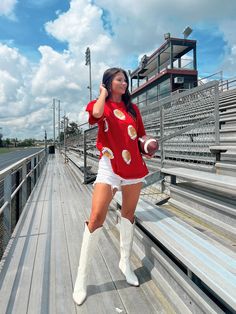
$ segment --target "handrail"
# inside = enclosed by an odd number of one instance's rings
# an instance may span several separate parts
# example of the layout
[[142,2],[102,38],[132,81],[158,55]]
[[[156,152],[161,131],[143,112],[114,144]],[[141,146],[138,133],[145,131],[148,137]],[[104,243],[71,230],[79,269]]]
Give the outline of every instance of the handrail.
[[25,177],[17,187],[11,195],[11,200],[13,199],[16,194],[20,189],[23,184],[27,179],[29,177],[32,175],[33,171],[37,169],[40,164],[41,164],[44,159],[42,157],[41,159],[36,166],[35,166],[31,169],[29,173],[27,173]]
[[14,170],[18,169],[22,164],[28,160],[29,160],[35,156],[41,153],[46,149],[44,147],[43,149],[33,154],[23,158],[15,163],[9,166],[2,170],[0,170],[0,180],[3,177],[10,171],[14,172]]
[[[229,79],[226,80],[219,84],[219,89],[223,91],[224,91],[224,88],[222,87],[226,86],[227,87],[226,90],[229,90],[229,85],[233,84],[231,83],[236,83],[236,79],[227,80]],[[236,84],[234,85],[235,87],[236,89]]]
[[222,80],[223,76],[223,71],[219,71],[217,72],[216,72],[207,76],[201,78],[200,80],[206,79],[214,76],[219,74],[221,79],[220,79],[222,82],[223,78]]
[[7,200],[0,209],[0,216],[2,214],[5,209],[9,204],[9,203]]
[[[0,208],[0,258],[6,247],[6,242],[10,239],[11,233],[15,226],[19,218],[22,209],[25,205],[30,194],[39,177],[42,172],[44,167],[43,167],[47,160],[47,151],[44,149],[42,149],[20,160],[0,171],[0,179],[3,184],[3,190],[1,194],[1,201],[3,204]],[[1,241],[3,237],[4,241]]]
[[[161,166],[169,158],[166,154],[168,147],[175,137],[177,139],[179,144],[183,149],[186,139],[194,143],[188,151],[187,157],[188,161],[197,159],[202,150],[202,145],[208,148],[213,139],[215,144],[219,142],[219,112],[218,108],[219,104],[218,97],[219,92],[218,81],[215,80],[194,88],[183,91],[180,93],[173,93],[168,97],[152,103],[145,107],[140,108],[144,123],[150,121],[149,115],[152,114],[159,118],[160,127],[158,131],[152,131],[150,128],[150,135],[156,136],[160,144],[160,151],[161,155],[155,157],[160,158]],[[86,178],[92,178],[92,174],[90,170],[93,166],[87,159],[87,155],[93,154],[93,147],[95,150],[94,131],[97,126],[85,130],[83,139],[84,141],[84,182],[86,183]],[[187,122],[181,124],[182,120],[178,121],[180,114],[185,119],[185,115],[191,112],[191,108],[199,108],[199,103],[203,98],[203,106],[207,102],[209,109],[201,113],[201,109],[194,110],[194,120],[192,121],[186,120]],[[175,127],[173,131],[169,132],[167,124],[171,116],[170,123],[173,123]],[[208,129],[207,133],[202,133],[197,130],[201,128],[204,129],[205,125]],[[182,159],[181,154],[177,154],[174,159]],[[210,156],[211,159],[210,164],[214,164],[214,156]],[[204,161],[200,159],[200,163],[204,164]],[[194,131],[194,134],[191,138],[191,132]],[[211,154],[207,149],[206,154]],[[208,134],[210,134],[210,139],[208,138]],[[208,165],[208,159],[205,163]],[[92,143],[88,142],[92,139]],[[174,116],[175,118],[173,122],[172,121]]]

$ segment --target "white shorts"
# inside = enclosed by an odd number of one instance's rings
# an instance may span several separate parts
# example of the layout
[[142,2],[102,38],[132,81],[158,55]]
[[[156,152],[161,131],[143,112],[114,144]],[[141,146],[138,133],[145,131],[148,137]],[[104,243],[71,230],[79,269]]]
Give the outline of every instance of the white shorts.
[[117,188],[119,191],[121,188],[121,186],[126,185],[134,184],[145,181],[145,177],[141,178],[133,179],[125,179],[114,173],[112,168],[110,159],[103,155],[99,161],[98,172],[94,185],[97,183],[105,183],[111,185],[112,189]]

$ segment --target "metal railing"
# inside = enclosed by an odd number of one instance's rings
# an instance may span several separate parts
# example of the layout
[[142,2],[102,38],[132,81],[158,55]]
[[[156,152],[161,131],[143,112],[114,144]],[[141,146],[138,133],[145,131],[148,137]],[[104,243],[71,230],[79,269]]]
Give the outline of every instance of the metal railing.
[[96,144],[96,140],[98,127],[96,126],[95,126],[84,131],[84,139],[83,137],[84,143],[84,183],[88,183],[94,180],[95,180],[97,174],[99,153],[95,145]]
[[23,159],[4,169],[0,171],[0,260],[8,243],[10,239],[12,233],[18,221],[29,196],[31,193],[38,179],[42,172],[47,159],[47,154],[45,149],[42,150],[30,156]]
[[142,116],[147,133],[158,138],[160,145],[160,150],[158,155],[161,167],[168,163],[190,164],[207,165],[214,165],[215,161],[215,156],[209,151],[209,146],[219,144],[219,102],[218,98],[219,92],[217,80],[200,86],[166,98],[142,110]]
[[[173,165],[202,168],[203,170],[212,171],[215,164],[215,155],[211,153],[209,146],[219,144],[219,94],[218,81],[213,81],[178,94],[175,94],[168,97],[141,109],[142,116],[147,134],[151,135],[159,139],[160,148],[151,164],[152,172],[154,164],[156,164],[156,170],[165,166]],[[98,152],[95,146],[96,140],[97,126],[84,131],[84,182],[91,182],[96,176],[98,156]]]
[[233,79],[228,79],[221,82],[223,83],[220,83],[219,87],[221,91],[225,91],[229,90],[234,89],[236,88],[236,80],[235,78]]

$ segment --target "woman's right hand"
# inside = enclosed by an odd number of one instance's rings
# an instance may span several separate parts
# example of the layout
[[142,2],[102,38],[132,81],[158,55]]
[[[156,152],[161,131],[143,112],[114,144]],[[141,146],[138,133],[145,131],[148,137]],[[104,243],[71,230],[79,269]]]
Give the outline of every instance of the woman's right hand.
[[100,94],[98,98],[93,107],[93,111],[92,113],[95,118],[99,118],[103,115],[104,111],[104,107],[106,100],[107,95],[108,97],[108,92],[104,85],[102,84],[100,84]]
[[100,96],[103,92],[104,93],[106,98],[108,96],[108,92],[104,84],[100,84]]

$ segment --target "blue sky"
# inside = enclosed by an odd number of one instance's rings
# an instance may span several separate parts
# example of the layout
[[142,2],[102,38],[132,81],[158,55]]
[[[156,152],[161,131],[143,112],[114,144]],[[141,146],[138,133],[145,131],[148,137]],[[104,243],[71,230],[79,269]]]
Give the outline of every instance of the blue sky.
[[[59,14],[68,10],[70,2],[69,0],[64,1],[60,0],[20,0],[16,5],[14,11],[15,17],[10,19],[4,16],[0,16],[0,42],[5,43],[12,47],[17,47],[22,54],[34,62],[39,62],[41,55],[38,50],[39,45],[49,45],[55,50],[60,52],[68,48],[67,43],[59,41],[45,32],[44,26],[46,22],[56,19]],[[193,32],[189,37],[197,40],[197,57],[199,72],[200,75],[207,75],[212,74],[218,70],[225,52],[226,46],[223,35],[218,29],[217,24],[209,24],[205,23],[204,25],[195,25]],[[112,36],[114,35],[109,11],[103,8],[101,19],[105,30]],[[127,56],[128,61],[126,63],[135,67],[137,66],[139,52],[134,51],[132,55]],[[176,35],[182,36],[182,33]],[[158,44],[154,47],[158,48]],[[153,45],[156,45],[154,40]]]
[[30,137],[42,138],[45,130],[52,134],[51,115],[52,98],[60,99],[62,111],[65,111],[71,120],[81,123],[87,118],[84,112],[85,105],[88,101],[88,69],[85,65],[85,50],[89,45],[92,56],[93,97],[97,97],[99,84],[103,71],[109,66],[120,66],[128,70],[134,70],[137,66],[141,57],[145,54],[149,55],[164,42],[163,33],[170,32],[172,37],[182,37],[182,31],[187,26],[191,26],[193,31],[189,38],[197,40],[197,59],[199,76],[203,77],[223,70],[224,79],[236,76],[236,38],[235,34],[236,24],[234,13],[236,9],[236,0],[227,0],[227,6],[220,0],[188,0],[165,0],[147,0],[143,3],[135,0],[120,0],[116,2],[104,0],[1,0],[0,5],[0,125],[8,136],[21,138]]
[[7,43],[13,47],[17,47],[20,51],[23,54],[31,60],[38,61],[40,57],[38,50],[39,45],[51,45],[56,51],[61,51],[67,47],[66,43],[62,43],[45,33],[44,25],[47,21],[55,19],[59,13],[68,10],[69,6],[69,1],[51,0],[46,1],[42,0],[40,1],[20,0],[16,5],[14,11],[15,17],[10,19],[4,16],[0,16],[0,42]]
[[[224,35],[219,30],[217,25],[206,25],[198,28],[197,24],[193,33],[191,37],[197,40],[197,59],[199,74],[201,77],[213,74],[218,71],[223,69],[222,65],[222,61],[224,58],[225,53],[227,49],[227,44],[224,39]],[[230,76],[228,73],[224,73],[227,77]]]

